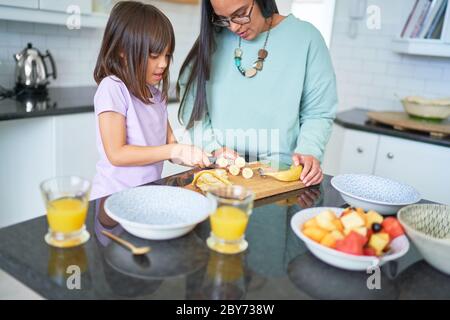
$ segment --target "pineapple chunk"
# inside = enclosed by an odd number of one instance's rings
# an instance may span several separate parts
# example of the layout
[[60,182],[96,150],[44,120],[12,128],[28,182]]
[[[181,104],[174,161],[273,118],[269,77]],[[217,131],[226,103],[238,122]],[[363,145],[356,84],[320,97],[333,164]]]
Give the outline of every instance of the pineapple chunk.
[[327,231],[317,227],[311,227],[303,230],[303,233],[309,238],[315,241],[320,243],[322,239],[326,236],[328,232]]
[[383,251],[388,245],[390,240],[389,235],[390,234],[379,232],[381,233],[376,233],[372,235],[369,241],[368,245],[369,247],[374,249],[375,251],[377,256],[381,256],[383,252]]
[[344,227],[342,223],[339,219],[335,219],[334,221],[333,219],[333,223],[338,231],[342,232],[344,231]]
[[371,210],[367,212],[366,217],[366,227],[370,229],[374,223],[378,223],[381,224],[385,218],[375,211]]
[[365,220],[356,212],[352,212],[348,214],[341,218],[341,221],[345,229],[351,230],[357,228],[365,226]]
[[330,231],[336,230],[337,228],[333,221],[338,219],[337,218],[336,216],[332,211],[328,211],[328,210],[323,212],[316,216],[316,221],[320,228]]
[[309,228],[312,227],[316,228],[319,227],[315,218],[315,217],[307,221],[303,224],[303,229]]
[[333,235],[333,238],[334,236],[336,240],[340,240],[344,239],[345,236],[344,235],[341,231],[335,230],[333,231],[329,234]]

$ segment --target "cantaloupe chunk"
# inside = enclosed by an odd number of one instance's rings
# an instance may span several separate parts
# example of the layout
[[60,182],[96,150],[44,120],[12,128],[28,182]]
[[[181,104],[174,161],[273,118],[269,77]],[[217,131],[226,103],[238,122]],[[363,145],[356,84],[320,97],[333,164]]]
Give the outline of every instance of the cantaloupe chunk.
[[303,233],[309,238],[316,242],[320,243],[321,241],[328,233],[327,231],[320,228],[317,228],[311,227],[303,230]]

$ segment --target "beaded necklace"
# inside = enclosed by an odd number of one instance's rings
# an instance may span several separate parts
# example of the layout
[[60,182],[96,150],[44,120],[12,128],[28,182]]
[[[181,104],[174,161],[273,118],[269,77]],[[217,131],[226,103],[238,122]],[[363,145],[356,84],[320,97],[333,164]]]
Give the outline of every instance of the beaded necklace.
[[242,61],[243,51],[241,47],[242,43],[242,39],[243,38],[239,37],[239,46],[235,50],[234,54],[234,58],[235,64],[239,72],[244,76],[248,78],[254,77],[257,73],[257,72],[262,70],[264,62],[268,55],[268,50],[267,52],[266,47],[269,37],[272,26],[273,18],[271,19],[269,27],[263,47],[263,48],[258,51],[258,59],[254,63],[252,67],[246,70],[242,66]]

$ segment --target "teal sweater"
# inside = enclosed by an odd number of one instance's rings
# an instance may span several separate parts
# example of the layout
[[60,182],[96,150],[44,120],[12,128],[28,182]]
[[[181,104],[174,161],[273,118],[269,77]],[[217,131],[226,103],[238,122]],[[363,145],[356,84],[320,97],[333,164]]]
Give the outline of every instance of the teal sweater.
[[[266,49],[269,53],[264,63],[264,68],[254,78],[246,78],[241,75],[234,64],[234,51],[238,46],[238,36],[226,29],[216,35],[217,48],[212,57],[211,76],[207,84],[208,112],[201,123],[197,123],[190,131],[193,143],[210,152],[224,146],[230,147],[242,154],[246,153],[263,158],[278,154],[290,157],[294,152],[313,156],[322,161],[326,145],[329,139],[337,106],[336,79],[328,50],[320,33],[313,25],[289,15],[279,24],[271,30]],[[246,70],[256,61],[258,50],[262,48],[267,34],[265,31],[252,41],[242,40],[242,65]],[[195,88],[189,92],[181,117],[184,124],[188,122],[193,106]],[[187,71],[179,80],[182,94],[186,88]]]

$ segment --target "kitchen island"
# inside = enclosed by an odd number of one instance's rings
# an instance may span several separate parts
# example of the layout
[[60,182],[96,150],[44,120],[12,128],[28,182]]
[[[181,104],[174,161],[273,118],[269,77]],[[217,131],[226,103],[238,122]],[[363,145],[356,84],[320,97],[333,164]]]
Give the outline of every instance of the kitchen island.
[[[279,195],[257,201],[250,220],[246,236],[250,246],[247,251],[237,255],[223,255],[210,251],[207,247],[205,241],[209,234],[209,221],[202,222],[190,233],[180,238],[164,241],[150,241],[137,238],[129,234],[105,215],[102,205],[104,199],[91,202],[86,226],[92,238],[83,246],[65,250],[49,247],[43,240],[47,227],[46,217],[41,217],[8,227],[0,230],[0,267],[39,294],[49,299],[253,299],[450,299],[450,277],[434,269],[426,263],[412,244],[409,252],[399,260],[384,265],[381,270],[381,289],[368,290],[366,281],[370,275],[365,272],[353,272],[337,269],[322,262],[313,256],[291,230],[290,218],[305,205],[342,207],[346,204],[330,184],[331,177],[327,175],[321,185]],[[101,230],[108,230],[139,246],[150,245],[153,249],[148,255],[140,258],[134,257],[124,248],[102,236]],[[190,174],[184,173],[158,181],[154,184],[179,186],[188,183]],[[81,273],[79,289],[69,286],[74,284],[66,270],[70,265],[76,265]]]

